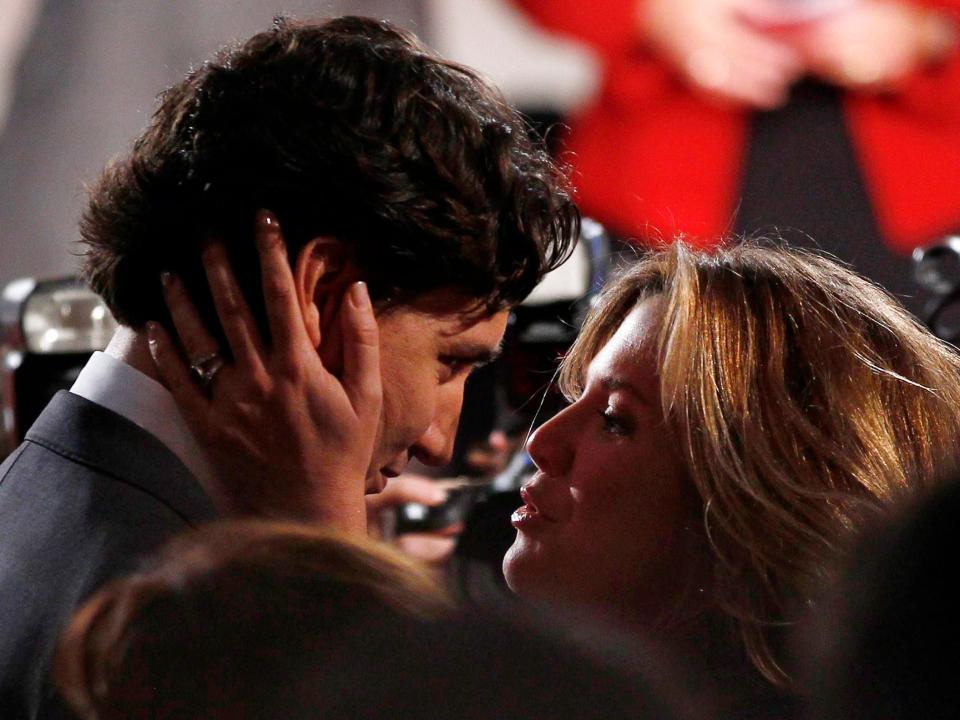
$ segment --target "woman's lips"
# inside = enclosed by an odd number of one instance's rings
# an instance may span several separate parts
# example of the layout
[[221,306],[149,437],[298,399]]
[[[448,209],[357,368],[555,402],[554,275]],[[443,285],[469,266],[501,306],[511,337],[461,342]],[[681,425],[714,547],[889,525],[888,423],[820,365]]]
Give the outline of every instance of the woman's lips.
[[514,511],[511,517],[511,524],[519,530],[529,530],[550,523],[554,523],[553,519],[541,511],[536,504],[528,487],[525,486],[521,488],[520,492],[524,505]]

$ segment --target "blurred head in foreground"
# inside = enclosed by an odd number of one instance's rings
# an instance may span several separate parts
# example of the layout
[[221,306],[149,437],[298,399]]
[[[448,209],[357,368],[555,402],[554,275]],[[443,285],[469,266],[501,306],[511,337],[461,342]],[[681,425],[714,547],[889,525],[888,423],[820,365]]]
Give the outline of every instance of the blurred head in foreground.
[[889,718],[943,720],[957,716],[956,685],[956,664],[960,654],[960,626],[956,617],[960,594],[953,569],[960,550],[960,478],[956,478],[890,526],[871,530],[858,545],[845,574],[806,640],[810,650],[808,672],[813,719],[879,720]]
[[580,718],[690,717],[667,709],[649,682],[534,629],[481,612],[459,613],[427,570],[384,545],[339,536],[315,527],[253,521],[214,525],[174,540],[149,569],[105,586],[76,615],[62,639],[54,666],[58,687],[74,711],[85,720],[144,718],[223,719],[400,717],[409,718],[573,717]]
[[960,360],[882,290],[829,259],[751,241],[707,252],[678,243],[644,257],[606,290],[562,365],[561,386],[573,404],[538,429],[528,448],[539,470],[523,492],[525,504],[512,517],[519,534],[503,563],[509,585],[518,593],[533,600],[581,606],[669,641],[684,638],[684,628],[707,616],[731,631],[731,645],[773,683],[790,682],[781,651],[782,631],[810,606],[840,560],[850,534],[914,493],[953,458],[960,429]]

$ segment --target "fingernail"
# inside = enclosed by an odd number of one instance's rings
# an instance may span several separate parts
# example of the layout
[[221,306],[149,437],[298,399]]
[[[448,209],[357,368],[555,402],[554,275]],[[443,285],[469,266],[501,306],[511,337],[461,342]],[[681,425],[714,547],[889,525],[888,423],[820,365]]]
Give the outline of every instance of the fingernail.
[[360,281],[353,283],[349,291],[350,297],[350,301],[356,310],[367,310],[371,305],[367,286],[365,282]]
[[256,214],[256,222],[261,229],[265,231],[276,232],[279,228],[279,224],[277,218],[270,210],[264,209],[259,209]]
[[162,271],[160,275],[161,284],[165,287],[169,287],[172,281],[172,274],[168,271]]

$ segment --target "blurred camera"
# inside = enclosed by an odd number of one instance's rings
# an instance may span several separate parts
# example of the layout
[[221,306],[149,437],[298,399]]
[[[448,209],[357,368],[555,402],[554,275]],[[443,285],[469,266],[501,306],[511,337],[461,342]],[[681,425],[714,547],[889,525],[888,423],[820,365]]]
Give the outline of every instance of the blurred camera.
[[918,248],[913,252],[914,274],[916,282],[931,294],[931,298],[925,306],[922,319],[936,336],[955,345],[960,341],[960,236],[953,235],[945,238],[940,244],[926,248]]
[[398,534],[414,532],[430,532],[458,526],[463,522],[470,508],[483,491],[483,487],[465,480],[447,481],[447,501],[437,506],[429,506],[417,503],[408,503],[398,508],[394,532]]
[[20,443],[26,431],[55,393],[62,389],[69,389],[92,352],[105,348],[118,325],[100,298],[74,278],[43,280],[24,278],[7,283],[0,297],[0,458],[9,453]]

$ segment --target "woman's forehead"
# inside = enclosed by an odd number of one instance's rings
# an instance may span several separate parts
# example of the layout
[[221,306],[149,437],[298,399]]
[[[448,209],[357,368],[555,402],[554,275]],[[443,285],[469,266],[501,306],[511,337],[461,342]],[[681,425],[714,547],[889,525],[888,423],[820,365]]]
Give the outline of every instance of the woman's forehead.
[[605,346],[616,345],[621,347],[625,350],[630,350],[640,353],[648,353],[654,350],[657,343],[666,305],[666,299],[661,295],[656,295],[639,301],[625,316],[611,338]]
[[647,388],[657,377],[657,344],[665,306],[663,296],[656,296],[639,302],[625,317],[609,340],[602,346],[589,365],[589,377],[603,378],[605,384],[612,385],[622,384],[639,386],[642,391]]

